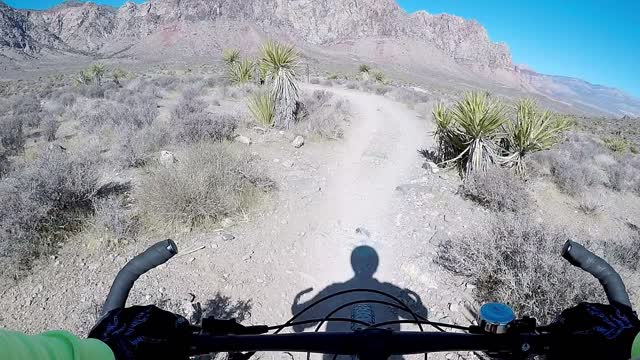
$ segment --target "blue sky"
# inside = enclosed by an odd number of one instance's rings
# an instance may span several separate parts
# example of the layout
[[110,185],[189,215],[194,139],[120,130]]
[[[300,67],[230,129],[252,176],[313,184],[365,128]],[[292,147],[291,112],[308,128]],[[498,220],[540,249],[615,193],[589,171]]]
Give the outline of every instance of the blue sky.
[[[640,98],[640,1],[636,0],[469,0],[397,0],[401,7],[410,12],[423,9],[431,13],[448,13],[477,20],[486,27],[492,40],[506,42],[510,49],[515,63],[527,65],[538,72],[576,77],[595,83],[619,88]],[[61,0],[3,0],[12,7],[40,9],[51,7]],[[123,4],[124,0],[95,0],[95,2],[117,6]]]

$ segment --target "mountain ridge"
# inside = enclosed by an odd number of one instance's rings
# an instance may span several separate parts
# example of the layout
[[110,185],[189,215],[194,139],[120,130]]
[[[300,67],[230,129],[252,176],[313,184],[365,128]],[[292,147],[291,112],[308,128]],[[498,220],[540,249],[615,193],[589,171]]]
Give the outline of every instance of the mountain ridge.
[[[492,42],[486,30],[479,22],[448,14],[430,14],[425,11],[407,13],[393,0],[246,0],[242,2],[227,0],[151,0],[141,4],[128,2],[117,8],[88,2],[70,1],[45,10],[27,10],[13,9],[0,1],[0,53],[15,62],[54,55],[77,54],[91,56],[106,56],[117,53],[162,57],[170,57],[176,53],[202,54],[229,44],[229,37],[222,33],[240,35],[240,28],[245,29],[242,36],[283,38],[301,44],[322,46],[328,49],[342,43],[359,41],[378,37],[392,39],[412,39],[418,45],[395,54],[410,56],[417,67],[427,63],[445,72],[456,64],[469,69],[489,82],[526,91],[590,109],[600,114],[640,116],[640,101],[620,90],[591,84],[583,80],[542,74],[514,66],[507,44]],[[376,46],[366,49],[383,62],[384,56]],[[416,47],[435,48],[426,53]],[[164,51],[174,46],[181,51]],[[441,59],[440,63],[434,63],[430,58]],[[441,52],[445,57],[438,55],[435,51]]]

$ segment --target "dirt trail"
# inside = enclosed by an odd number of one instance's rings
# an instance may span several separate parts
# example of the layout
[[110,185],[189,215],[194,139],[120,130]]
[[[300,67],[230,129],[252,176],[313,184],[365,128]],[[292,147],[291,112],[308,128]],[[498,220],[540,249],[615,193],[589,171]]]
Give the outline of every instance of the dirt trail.
[[[351,90],[307,85],[305,91],[325,90],[347,99],[351,103],[352,121],[341,141],[310,141],[298,150],[285,141],[257,141],[251,148],[269,167],[280,188],[262,210],[252,213],[248,222],[240,222],[225,231],[234,235],[234,240],[224,241],[219,232],[178,234],[174,237],[182,253],[194,248],[199,250],[186,256],[180,255],[139,279],[131,293],[128,304],[159,304],[175,311],[175,306],[194,300],[201,303],[206,310],[214,309],[222,316],[238,316],[252,323],[280,324],[290,317],[293,298],[303,290],[311,287],[315,289],[301,298],[304,302],[326,286],[353,278],[349,255],[355,246],[365,244],[374,247],[381,260],[375,278],[402,287],[407,284],[400,271],[408,255],[415,255],[416,240],[402,237],[408,232],[398,226],[398,218],[407,205],[396,187],[424,174],[417,150],[430,145],[429,123],[404,105],[384,97]],[[93,250],[68,244],[60,252],[54,264],[44,263],[31,275],[7,291],[0,304],[5,311],[0,320],[1,326],[33,333],[55,327],[82,334],[90,327],[116,273],[127,260],[156,240],[148,239],[115,252]],[[295,165],[282,167],[285,158],[292,159]],[[167,237],[158,230],[158,237]]]
[[303,260],[303,267],[308,274],[315,274],[314,281],[319,286],[332,282],[348,279],[354,274],[347,260],[352,249],[358,245],[369,245],[376,249],[381,260],[376,278],[390,280],[398,277],[396,271],[403,261],[394,250],[402,240],[396,234],[395,219],[397,212],[396,187],[412,178],[419,167],[419,157],[416,151],[426,145],[429,140],[426,121],[417,117],[415,113],[403,105],[383,97],[342,89],[331,89],[330,91],[349,100],[352,107],[354,121],[343,143],[331,157],[331,161],[327,165],[330,176],[321,201],[318,205],[307,209],[308,213],[299,215],[300,220],[325,225],[307,236],[300,245],[309,252],[309,258]]

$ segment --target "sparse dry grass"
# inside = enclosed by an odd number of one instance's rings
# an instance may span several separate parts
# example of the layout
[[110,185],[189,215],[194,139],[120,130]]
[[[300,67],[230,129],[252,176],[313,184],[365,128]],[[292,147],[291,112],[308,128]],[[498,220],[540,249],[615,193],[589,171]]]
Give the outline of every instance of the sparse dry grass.
[[309,94],[303,94],[303,96],[296,114],[296,122],[294,123],[293,132],[305,135],[318,136],[333,139],[337,139],[343,137],[343,123],[348,120],[350,111],[348,101],[334,97],[331,93],[324,91],[317,90]]
[[224,217],[235,215],[251,206],[256,199],[257,190],[267,183],[256,169],[245,151],[234,144],[222,143],[200,143],[187,148],[179,154],[180,161],[170,167],[154,167],[143,180],[138,195],[139,205],[146,216],[161,223],[175,225],[180,224],[192,226],[219,220]]
[[[533,316],[543,323],[551,321],[560,311],[581,301],[603,301],[603,292],[599,284],[588,274],[572,266],[560,256],[561,247],[571,236],[551,228],[527,216],[506,213],[495,217],[483,229],[477,229],[464,235],[444,240],[439,247],[437,262],[449,271],[467,278],[477,286],[474,296],[478,302],[499,301],[511,305],[519,316],[529,315]],[[623,272],[637,264],[637,258],[631,259],[624,254],[630,250],[637,252],[637,239],[622,239],[615,242],[620,247],[611,252],[611,243],[605,247],[588,241],[584,238],[578,241],[600,254],[605,251],[604,258]],[[637,284],[626,278],[628,287],[634,288]]]
[[523,181],[514,175],[511,170],[495,167],[490,169],[485,173],[475,173],[468,176],[464,181],[460,188],[461,195],[466,198],[494,211],[509,212],[519,212],[526,211],[532,207],[534,201],[528,192]]

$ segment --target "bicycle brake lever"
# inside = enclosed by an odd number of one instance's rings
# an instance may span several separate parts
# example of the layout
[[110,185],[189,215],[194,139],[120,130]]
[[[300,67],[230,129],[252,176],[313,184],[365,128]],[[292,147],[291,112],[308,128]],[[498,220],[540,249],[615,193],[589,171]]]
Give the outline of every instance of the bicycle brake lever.
[[236,322],[236,319],[223,320],[210,317],[205,317],[202,321],[202,330],[207,333],[213,335],[250,335],[263,334],[268,332],[268,326],[264,325],[246,326],[240,324]]

